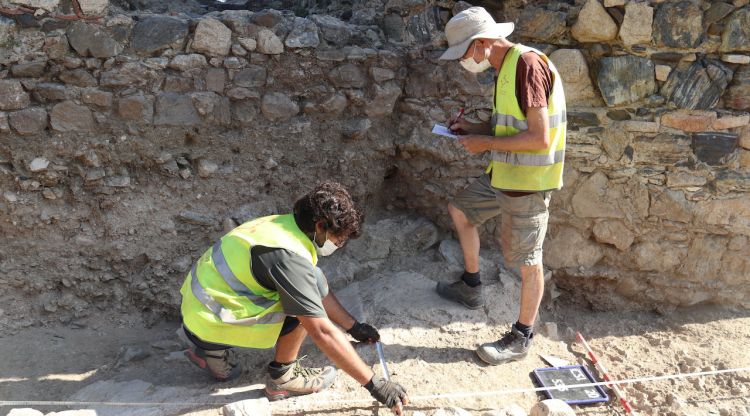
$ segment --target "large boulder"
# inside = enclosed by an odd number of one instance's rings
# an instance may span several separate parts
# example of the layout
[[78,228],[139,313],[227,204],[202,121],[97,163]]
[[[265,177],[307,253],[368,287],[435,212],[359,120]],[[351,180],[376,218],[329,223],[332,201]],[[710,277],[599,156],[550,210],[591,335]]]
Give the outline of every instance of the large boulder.
[[200,20],[196,28],[194,38],[192,45],[192,49],[196,51],[205,53],[209,55],[222,56],[228,55],[231,47],[231,41],[232,31],[226,26],[218,20],[210,18],[205,18]]
[[738,146],[738,135],[733,133],[705,132],[707,133],[697,133],[693,135],[693,141],[692,146],[697,159],[710,165],[715,166],[725,165],[729,162],[730,156],[734,153]]
[[139,94],[132,95],[120,98],[117,105],[117,112],[119,116],[125,120],[134,122],[147,124],[153,122],[154,104],[154,100],[152,96],[148,95]]
[[290,33],[287,36],[284,42],[287,48],[315,48],[321,43],[318,34],[318,27],[312,20],[301,18],[295,18],[294,23],[294,27]]
[[267,29],[263,29],[258,33],[257,38],[257,43],[256,47],[258,52],[269,55],[276,55],[280,54],[284,52],[284,46],[280,38],[272,31]]
[[139,21],[133,29],[130,46],[138,53],[145,54],[151,54],[168,48],[181,49],[188,34],[188,22],[177,18],[166,16],[151,16]]
[[625,251],[630,247],[634,240],[635,236],[633,232],[627,227],[623,221],[615,220],[604,220],[596,223],[592,231],[597,242],[611,244],[621,251]]
[[361,66],[349,63],[333,68],[328,74],[329,80],[336,86],[340,88],[361,88],[365,86],[367,82],[367,78],[364,72],[362,71]]
[[514,35],[533,40],[545,42],[556,42],[564,35],[567,29],[566,20],[567,16],[564,12],[552,11],[537,7],[528,6],[523,8],[515,29]]
[[704,32],[702,20],[703,16],[703,12],[697,2],[686,0],[674,2],[665,2],[658,6],[654,19],[655,37],[658,45],[679,48],[692,48],[698,46]]
[[[0,16],[0,46],[5,46],[12,40],[15,35],[16,29],[16,25],[14,21],[6,17]],[[7,48],[7,52],[10,53],[10,48]],[[0,54],[0,58],[4,57]]]
[[325,15],[313,15],[309,17],[318,27],[323,38],[327,43],[336,46],[343,46],[348,43],[353,34],[353,31],[349,24],[333,16]]
[[90,16],[99,16],[105,14],[106,11],[109,5],[109,0],[77,0],[83,14]]
[[544,247],[544,263],[548,266],[554,269],[573,267],[580,267],[589,268],[594,266],[603,256],[602,248],[587,237],[581,234],[577,229],[567,226],[560,226],[558,227],[551,227],[545,240]]
[[123,49],[123,45],[115,40],[111,34],[104,28],[100,26],[76,21],[68,27],[66,34],[71,45],[79,55],[86,56],[92,56],[98,58],[108,58],[118,55]]
[[598,86],[607,105],[615,106],[637,102],[653,94],[656,90],[656,86],[653,62],[648,59],[634,56],[617,56],[615,57],[605,57],[601,59],[601,66],[597,79]]
[[47,112],[44,108],[35,107],[9,113],[9,121],[10,127],[20,135],[34,135],[42,132],[46,129],[48,122],[48,116]]
[[745,6],[744,8],[736,10],[726,21],[722,35],[721,50],[725,52],[736,51],[750,51],[750,6]]
[[571,200],[571,205],[575,214],[579,217],[588,218],[644,218],[648,215],[649,199],[648,190],[635,179],[625,184],[612,184],[602,172],[596,172],[586,177],[581,179],[577,189]]
[[682,64],[673,70],[659,92],[670,103],[680,108],[691,109],[709,109],[715,106],[732,78],[733,71],[719,60],[703,59],[691,63]]
[[149,81],[157,77],[155,71],[148,68],[140,62],[128,62],[119,67],[103,72],[100,77],[100,86],[114,88],[141,87],[145,87]]
[[582,52],[577,49],[557,49],[549,56],[555,65],[562,79],[566,102],[570,105],[591,105],[595,104],[599,101],[590,76],[588,65]]
[[257,88],[266,85],[267,73],[266,67],[257,65],[251,65],[236,74],[233,80],[233,84],[240,87],[251,88]]
[[88,107],[79,105],[72,101],[65,101],[54,106],[50,114],[50,124],[53,130],[60,132],[90,131],[94,129],[95,123],[91,112]]
[[0,110],[14,110],[26,108],[30,103],[30,98],[29,93],[25,92],[20,81],[16,80],[0,80]]
[[393,81],[380,85],[375,84],[375,97],[366,105],[365,112],[368,116],[375,117],[384,116],[392,113],[398,99],[402,92],[400,85],[397,82]]
[[579,13],[577,20],[571,29],[571,35],[580,42],[599,42],[613,40],[617,35],[618,27],[602,5],[599,0],[588,0]]
[[92,87],[97,85],[98,83],[97,79],[89,72],[82,68],[75,68],[77,69],[62,71],[59,76],[60,80],[66,84],[81,87]]
[[265,117],[272,121],[277,121],[288,120],[299,113],[299,108],[298,104],[285,94],[276,92],[264,94],[261,103],[261,110]]
[[646,44],[650,44],[652,37],[653,13],[653,8],[645,2],[630,2],[625,7],[625,12],[624,19],[620,28],[619,37],[625,45]]
[[647,136],[640,136],[636,137],[631,146],[632,149],[633,161],[638,164],[651,165],[673,165],[688,162],[691,150],[691,139],[685,135],[677,134],[660,133],[653,137]]
[[200,123],[201,119],[193,103],[192,97],[188,95],[175,93],[162,93],[157,97],[154,118],[154,125],[178,126],[193,125]]
[[723,96],[726,107],[743,111],[750,111],[750,65],[746,65],[741,67],[735,72],[731,83],[727,89],[726,94]]

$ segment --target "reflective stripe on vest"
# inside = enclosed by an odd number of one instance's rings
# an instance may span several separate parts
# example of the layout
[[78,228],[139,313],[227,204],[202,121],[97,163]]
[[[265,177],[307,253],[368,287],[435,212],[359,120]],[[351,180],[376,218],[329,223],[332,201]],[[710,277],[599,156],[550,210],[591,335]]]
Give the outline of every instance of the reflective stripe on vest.
[[520,166],[547,166],[562,162],[564,161],[565,149],[556,151],[552,154],[542,155],[507,152],[501,152],[497,151],[492,153],[492,159],[494,162],[505,163]]
[[512,136],[529,129],[527,117],[522,111],[515,92],[516,75],[518,60],[523,53],[530,52],[536,53],[546,62],[553,77],[553,84],[548,102],[547,111],[550,143],[547,149],[523,151],[493,151],[487,172],[492,174],[491,183],[493,187],[503,190],[532,192],[559,189],[562,185],[562,177],[565,152],[565,132],[567,125],[567,118],[565,101],[561,78],[554,65],[542,52],[519,44],[510,48],[505,57],[497,79],[491,126],[496,137]]
[[181,311],[184,325],[202,341],[249,348],[271,348],[275,345],[286,316],[282,308],[277,291],[268,289],[259,284],[252,274],[251,255],[250,250],[255,246],[260,246],[285,249],[309,261],[312,269],[317,262],[317,254],[311,241],[297,226],[292,214],[265,217],[244,223],[224,236],[201,256],[192,267],[180,290],[182,296]]
[[254,304],[264,309],[271,307],[276,301],[259,295],[257,295],[250,291],[249,288],[239,281],[230,268],[221,249],[221,240],[212,247],[212,259],[215,267],[224,280],[237,294],[246,298]]
[[[279,323],[284,321],[286,315],[283,313],[275,312],[260,316],[241,319],[236,319],[230,310],[225,308],[208,294],[200,283],[197,272],[197,266],[194,265],[189,276],[191,289],[195,297],[205,306],[225,323],[229,324],[240,325],[268,324]],[[271,303],[268,307],[273,305],[276,301],[265,299]]]
[[[520,131],[528,130],[528,124],[527,120],[519,120],[511,115],[494,113],[492,116],[491,121],[491,125],[494,126],[512,127]],[[550,129],[559,127],[562,123],[567,123],[566,111],[564,111],[560,114],[554,114],[549,116],[549,127]]]

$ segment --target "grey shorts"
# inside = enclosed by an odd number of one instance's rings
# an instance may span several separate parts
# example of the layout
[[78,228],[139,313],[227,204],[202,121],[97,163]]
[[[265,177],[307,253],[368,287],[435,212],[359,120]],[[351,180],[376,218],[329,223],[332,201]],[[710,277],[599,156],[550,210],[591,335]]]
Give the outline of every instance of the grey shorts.
[[478,226],[502,213],[501,221],[500,240],[504,257],[507,266],[513,267],[541,264],[543,255],[543,243],[546,233],[549,214],[548,210],[551,191],[544,191],[518,197],[512,197],[491,186],[491,180],[489,174],[484,174],[451,200],[452,204],[463,212],[472,224]]

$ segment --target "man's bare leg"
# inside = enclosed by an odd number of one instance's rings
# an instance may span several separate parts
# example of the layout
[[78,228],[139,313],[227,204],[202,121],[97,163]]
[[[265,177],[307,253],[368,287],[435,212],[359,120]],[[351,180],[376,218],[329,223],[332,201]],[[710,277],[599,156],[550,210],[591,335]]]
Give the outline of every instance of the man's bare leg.
[[470,273],[475,273],[479,271],[479,256],[480,244],[479,235],[477,227],[470,223],[468,219],[462,211],[449,203],[448,210],[452,219],[458,235],[464,258],[465,270]]
[[528,326],[532,326],[536,320],[539,308],[544,292],[544,278],[543,265],[540,263],[536,265],[526,266],[520,266],[521,278],[522,278],[520,307],[518,323]]
[[530,347],[532,338],[531,327],[536,320],[544,289],[543,265],[540,263],[536,265],[520,267],[522,281],[520,307],[518,323],[513,325],[511,329],[499,341],[483,344],[476,350],[480,359],[491,365],[497,365],[516,360],[521,359],[527,355]]
[[298,325],[294,330],[287,334],[279,337],[277,341],[276,350],[274,360],[279,363],[291,363],[297,359],[301,346],[307,334],[306,330],[304,329],[302,325]]
[[457,302],[470,309],[479,309],[483,307],[484,303],[479,272],[479,252],[480,244],[478,231],[476,226],[472,225],[462,211],[450,203],[448,209],[455,225],[464,256],[465,272],[460,280],[449,284],[444,282],[438,282],[436,290],[440,296],[449,300]]

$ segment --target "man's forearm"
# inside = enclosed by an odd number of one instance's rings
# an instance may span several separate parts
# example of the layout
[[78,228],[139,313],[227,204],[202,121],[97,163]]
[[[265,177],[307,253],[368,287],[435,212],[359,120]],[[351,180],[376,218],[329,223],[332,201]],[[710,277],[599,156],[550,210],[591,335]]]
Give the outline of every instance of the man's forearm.
[[341,304],[335,296],[330,290],[328,295],[323,298],[323,305],[327,315],[330,320],[345,330],[349,330],[354,325],[356,321]]
[[481,122],[479,123],[471,123],[470,127],[467,132],[467,133],[471,134],[475,134],[492,136],[493,134],[492,127],[490,122]]
[[487,135],[483,138],[487,141],[488,145],[486,146],[487,150],[502,151],[507,151],[511,152],[518,151],[529,151],[542,150],[548,148],[548,143],[544,143],[544,136],[540,137],[528,131],[524,131],[511,136],[497,137]]
[[324,354],[341,369],[362,385],[366,384],[374,375],[373,371],[365,364],[345,337],[342,332],[329,323],[328,325],[323,325],[319,331],[315,332],[308,331],[311,338]]

